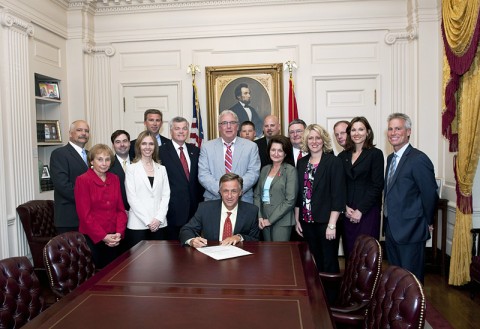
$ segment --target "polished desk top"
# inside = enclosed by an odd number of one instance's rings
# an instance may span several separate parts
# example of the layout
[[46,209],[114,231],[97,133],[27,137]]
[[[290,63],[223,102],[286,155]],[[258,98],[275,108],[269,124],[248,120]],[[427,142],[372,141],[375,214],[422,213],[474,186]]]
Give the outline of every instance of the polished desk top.
[[167,328],[212,328],[223,326],[230,328],[290,328],[329,328],[333,327],[318,274],[307,246],[300,242],[281,243],[245,242],[237,246],[253,253],[253,255],[219,261],[213,259],[189,247],[181,247],[178,242],[160,241],[143,241],[138,245],[120,257],[73,292],[52,306],[28,324],[25,328],[150,328],[154,327]]

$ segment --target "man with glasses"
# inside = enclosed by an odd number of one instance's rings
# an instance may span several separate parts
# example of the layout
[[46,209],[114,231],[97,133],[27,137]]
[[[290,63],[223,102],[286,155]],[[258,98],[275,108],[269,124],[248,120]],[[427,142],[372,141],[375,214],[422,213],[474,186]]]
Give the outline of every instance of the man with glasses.
[[293,147],[293,155],[296,166],[298,160],[307,154],[307,152],[302,152],[301,147],[302,138],[304,131],[306,127],[306,123],[300,119],[295,119],[289,123],[288,130],[289,137]]
[[221,200],[208,201],[200,203],[198,209],[195,214],[188,223],[183,226],[180,231],[180,240],[183,245],[189,245],[196,248],[203,247],[208,245],[208,240],[216,241],[220,241],[222,245],[234,245],[243,241],[258,241],[259,230],[257,220],[258,208],[254,205],[238,200],[242,194],[242,189],[243,179],[239,175],[231,173],[227,173],[220,178],[219,189]]
[[238,118],[235,113],[229,110],[223,110],[218,117],[218,128],[220,137],[202,144],[199,161],[199,181],[205,189],[204,196],[206,200],[215,200],[220,198],[218,191],[219,182],[221,177],[226,173],[231,172],[243,177],[243,191],[242,200],[253,204],[253,187],[258,180],[260,169],[260,160],[257,145],[253,142],[237,136],[238,129],[239,125]]

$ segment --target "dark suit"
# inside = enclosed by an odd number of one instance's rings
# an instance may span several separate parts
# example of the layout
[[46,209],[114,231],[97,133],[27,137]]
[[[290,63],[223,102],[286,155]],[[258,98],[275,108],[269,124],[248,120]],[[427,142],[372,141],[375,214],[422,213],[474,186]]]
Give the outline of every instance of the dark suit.
[[[299,220],[301,224],[304,236],[315,259],[318,270],[324,272],[335,273],[339,272],[338,254],[339,240],[339,233],[334,240],[326,240],[326,231],[330,216],[332,211],[342,212],[345,208],[346,192],[345,180],[343,168],[340,159],[331,153],[323,153],[315,173],[312,187],[311,210],[314,223],[308,223],[304,221],[302,216],[304,192],[304,177],[310,157],[309,154],[297,161],[298,187],[298,195],[296,207],[300,208]],[[337,221],[337,226],[341,225],[340,221]]]
[[263,121],[260,117],[257,112],[253,107],[249,106],[250,111],[251,109],[252,115],[252,119],[250,120],[246,111],[241,103],[237,102],[234,106],[232,106],[229,110],[233,111],[237,116],[239,121],[239,125],[245,121],[251,121],[253,122],[255,126],[256,136],[258,137],[262,135],[263,131]]
[[434,215],[438,199],[436,183],[433,164],[424,153],[408,145],[397,165],[395,172],[389,185],[387,181],[393,154],[388,155],[385,179],[384,206],[388,209],[385,219],[386,251],[389,264],[400,266],[412,272],[422,283],[424,278],[424,257],[425,241],[430,238],[429,226],[433,223]]
[[195,214],[199,202],[203,200],[203,194],[204,190],[198,180],[198,164],[200,149],[192,144],[185,143],[190,161],[190,166],[189,171],[190,175],[188,180],[183,169],[179,156],[171,140],[160,147],[159,155],[162,165],[164,165],[167,171],[170,188],[170,199],[168,207],[167,220],[168,224],[167,228],[167,239],[172,240],[178,240],[180,228]]
[[52,152],[50,159],[50,169],[51,177],[54,187],[54,198],[55,204],[54,215],[55,227],[60,228],[59,232],[63,232],[69,230],[78,230],[79,222],[75,204],[74,187],[77,177],[83,174],[87,171],[88,167],[78,152],[69,143],[64,146],[56,149]]
[[114,156],[114,159],[113,164],[109,170],[109,172],[116,174],[119,178],[122,197],[125,209],[127,212],[130,208],[127,198],[126,194],[125,185],[125,173],[122,166],[122,162],[121,164],[117,156]]
[[[213,200],[200,203],[195,214],[188,223],[183,226],[180,231],[180,240],[183,245],[187,241],[199,235],[203,236],[206,240],[219,241],[220,239],[220,226],[221,218],[222,200]],[[252,204],[240,201],[239,200],[236,222],[233,230],[233,234],[240,234],[245,241],[258,241],[259,231],[257,217],[259,208]]]
[[[135,147],[136,139],[135,139],[131,141],[131,146],[129,152],[130,159],[135,159]],[[160,145],[159,146],[159,150],[161,146],[169,142],[171,140],[161,135],[159,135],[162,144]]]
[[349,219],[344,222],[344,233],[343,240],[345,256],[348,258],[357,237],[362,234],[367,234],[379,240],[380,230],[382,195],[384,180],[383,172],[384,166],[384,157],[382,151],[374,147],[367,149],[363,149],[353,165],[352,162],[352,151],[343,151],[338,156],[342,161],[346,179],[347,193],[347,206],[355,210],[357,209],[362,213],[362,217],[359,223],[351,223]]
[[268,143],[266,137],[261,138],[254,141],[257,144],[261,163],[261,168],[268,164],[272,164],[272,161],[268,152]]

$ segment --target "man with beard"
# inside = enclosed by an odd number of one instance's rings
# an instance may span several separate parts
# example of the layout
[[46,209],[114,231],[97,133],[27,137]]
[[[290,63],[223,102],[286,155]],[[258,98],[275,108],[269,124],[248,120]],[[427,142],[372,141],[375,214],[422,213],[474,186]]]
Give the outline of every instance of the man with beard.
[[129,133],[124,130],[116,130],[111,136],[112,145],[116,156],[112,161],[113,163],[109,171],[115,174],[119,177],[120,183],[120,187],[125,210],[129,211],[130,207],[127,200],[125,186],[125,174],[126,168],[130,165],[131,161],[129,155],[129,151],[131,147],[130,138]]

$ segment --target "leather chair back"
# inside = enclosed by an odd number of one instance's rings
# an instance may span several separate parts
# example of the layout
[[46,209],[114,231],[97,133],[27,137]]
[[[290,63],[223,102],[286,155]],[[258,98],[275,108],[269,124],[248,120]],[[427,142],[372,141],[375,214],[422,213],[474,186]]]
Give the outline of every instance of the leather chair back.
[[360,235],[356,240],[352,251],[349,256],[340,289],[338,300],[335,307],[348,307],[358,305],[363,305],[366,312],[366,308],[373,295],[381,273],[382,259],[382,250],[378,241],[373,237],[365,235]]
[[378,288],[373,297],[370,303],[364,325],[364,328],[424,328],[425,322],[425,297],[423,291],[422,285],[414,275],[405,269],[395,266],[390,266],[382,275],[380,279]]
[[41,290],[39,282],[34,272],[33,267],[30,262],[26,257],[14,257],[0,260],[0,300],[2,303],[0,310],[0,328],[19,328],[31,320],[41,312],[44,308],[44,302],[41,296]]
[[60,298],[68,294],[84,282],[94,275],[95,269],[91,253],[84,236],[78,232],[68,232],[59,235],[50,240],[46,245],[44,249],[44,259],[51,288],[54,293]]
[[37,269],[44,269],[43,256],[43,248],[50,239],[56,235],[56,231],[54,223],[54,202],[51,200],[32,200],[34,201],[29,201],[17,207],[17,211],[26,235],[31,252],[34,266]]

